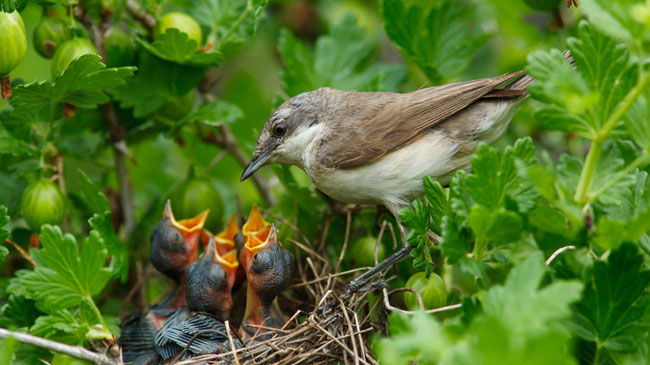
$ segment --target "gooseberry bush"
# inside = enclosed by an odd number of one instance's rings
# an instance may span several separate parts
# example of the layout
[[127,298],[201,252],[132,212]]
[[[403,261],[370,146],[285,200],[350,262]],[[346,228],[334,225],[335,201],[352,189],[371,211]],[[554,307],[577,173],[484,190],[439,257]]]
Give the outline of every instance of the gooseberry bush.
[[[457,172],[447,187],[429,178],[424,179],[425,195],[399,214],[412,246],[411,256],[386,275],[386,285],[416,289],[423,303],[411,292],[389,298],[396,311],[373,316],[385,324],[368,339],[375,359],[387,364],[650,364],[650,178],[650,69],[650,6],[643,0],[496,0],[378,1],[234,0],[0,0],[0,191],[0,327],[108,354],[119,335],[119,320],[131,311],[156,303],[172,287],[149,264],[147,240],[169,197],[177,217],[188,218],[207,208],[212,210],[205,227],[218,233],[233,212],[243,215],[255,202],[265,208],[279,228],[284,247],[298,253],[292,242],[326,244],[332,266],[342,271],[370,265],[393,252],[389,215],[378,216],[389,223],[379,226],[374,209],[342,207],[317,192],[300,169],[282,165],[265,168],[250,181],[238,182],[261,126],[274,108],[288,97],[324,86],[345,90],[401,92],[524,69],[537,80],[504,137],[494,146],[480,145],[471,159],[471,170]],[[0,363],[71,362],[65,355],[8,338],[0,344]],[[575,65],[565,61],[562,51],[570,50]],[[430,314],[419,309],[444,308],[448,310]],[[384,301],[379,290],[373,300]]]

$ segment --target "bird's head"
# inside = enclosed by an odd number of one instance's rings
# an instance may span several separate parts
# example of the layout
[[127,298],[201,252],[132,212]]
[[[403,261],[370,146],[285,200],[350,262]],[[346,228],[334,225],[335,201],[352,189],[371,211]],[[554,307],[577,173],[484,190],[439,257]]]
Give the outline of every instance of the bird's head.
[[204,211],[195,217],[178,221],[174,217],[169,199],[165,206],[162,219],[154,229],[151,235],[150,255],[152,263],[157,270],[169,277],[178,280],[189,264],[196,260],[200,233],[206,220],[209,210]]
[[[275,297],[288,286],[291,277],[291,273],[293,265],[293,257],[291,253],[281,247],[278,237],[278,233],[274,223],[264,233],[265,236],[251,236],[252,240],[249,240],[244,248],[250,255],[250,259],[244,267],[246,271],[249,286],[259,298],[260,303],[264,306],[270,305]],[[263,241],[258,238],[264,238]]]
[[300,94],[288,100],[275,110],[264,125],[258,137],[254,152],[253,157],[241,176],[242,182],[254,174],[258,169],[267,164],[277,162],[293,164],[301,166],[302,162],[302,156],[307,146],[317,134],[319,128],[319,116],[322,112],[324,93],[328,93],[330,89],[323,88]]
[[201,258],[189,266],[187,270],[185,291],[187,304],[190,309],[197,311],[202,311],[215,314],[219,319],[224,320],[228,319],[232,307],[231,284],[231,276],[234,281],[234,272],[236,271],[238,264],[236,260],[231,259],[236,256],[235,252],[226,256],[219,255],[217,251],[214,239],[212,238],[209,243]]

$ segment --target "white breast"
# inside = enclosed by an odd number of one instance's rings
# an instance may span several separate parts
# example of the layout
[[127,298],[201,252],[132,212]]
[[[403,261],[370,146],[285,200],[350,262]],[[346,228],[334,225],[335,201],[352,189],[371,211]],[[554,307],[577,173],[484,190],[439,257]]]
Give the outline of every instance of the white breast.
[[367,165],[348,169],[331,169],[317,168],[313,163],[310,169],[305,166],[306,171],[316,186],[326,194],[343,202],[363,204],[385,204],[389,209],[402,206],[423,193],[422,181],[425,176],[448,179],[450,174],[454,169],[450,160],[457,151],[457,144],[453,143],[440,132],[432,132],[401,148]]

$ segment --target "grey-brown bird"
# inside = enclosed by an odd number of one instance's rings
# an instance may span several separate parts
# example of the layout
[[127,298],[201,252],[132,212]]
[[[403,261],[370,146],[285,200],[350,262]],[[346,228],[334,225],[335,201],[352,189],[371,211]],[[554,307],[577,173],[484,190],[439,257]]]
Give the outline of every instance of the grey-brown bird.
[[[427,88],[408,93],[340,91],[328,88],[322,88],[295,96],[284,103],[266,121],[258,138],[253,158],[242,174],[241,181],[249,177],[265,164],[278,162],[296,165],[304,170],[314,185],[328,196],[345,203],[384,205],[399,222],[398,211],[423,194],[423,177],[429,176],[446,185],[456,171],[470,167],[470,158],[480,142],[492,143],[502,136],[516,111],[528,94],[525,87],[535,80],[521,71],[496,77],[462,82]],[[405,256],[408,251],[407,246],[379,266],[383,268]]]

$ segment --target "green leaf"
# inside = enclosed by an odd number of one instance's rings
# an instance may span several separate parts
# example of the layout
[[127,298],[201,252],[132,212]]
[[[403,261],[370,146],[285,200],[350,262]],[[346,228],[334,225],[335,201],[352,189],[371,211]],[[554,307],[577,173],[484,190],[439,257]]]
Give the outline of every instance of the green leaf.
[[67,103],[81,107],[90,108],[109,101],[108,96],[102,91],[124,84],[127,78],[132,77],[136,67],[107,68],[101,61],[101,57],[95,54],[86,54],[71,62],[67,69],[57,76],[54,81],[41,81],[17,86],[14,90],[14,95],[10,100],[11,105],[15,107],[14,114],[23,114],[31,112],[37,112],[45,109],[50,110],[60,103]]
[[78,170],[80,177],[81,194],[85,202],[93,213],[103,213],[110,210],[110,203],[106,197],[99,189],[88,177],[81,169]]
[[630,352],[640,345],[639,341],[643,339],[642,334],[647,333],[650,328],[647,322],[641,321],[648,310],[649,302],[641,299],[647,296],[646,289],[650,281],[650,271],[643,269],[643,258],[634,245],[625,243],[610,254],[606,262],[598,261],[594,263],[592,272],[588,279],[583,298],[574,308],[574,315],[571,325],[576,335],[588,341],[595,342],[600,346],[612,351],[623,352]]
[[389,318],[389,325],[391,336],[387,338],[383,338],[378,341],[376,350],[379,362],[385,364],[407,365],[413,363],[432,364],[438,363],[442,358],[444,349],[450,345],[444,334],[443,329],[440,324],[431,317],[425,314],[418,314],[410,316],[397,312],[393,312]]
[[[214,34],[216,40],[214,40],[216,51],[227,56],[231,54],[238,48],[251,38],[255,32],[258,21],[268,1],[266,0],[187,0],[185,5],[188,9],[188,13],[203,27],[210,29],[210,34]],[[211,42],[211,36],[208,36],[208,42]]]
[[134,108],[134,117],[145,117],[172,99],[179,98],[185,95],[195,86],[205,73],[205,68],[183,65],[163,60],[143,51],[140,55],[140,62],[139,69],[135,77],[128,81],[125,85],[112,89],[111,93],[123,108]]
[[603,0],[590,0],[581,5],[581,9],[599,30],[609,34],[611,37],[628,41],[643,40],[646,35],[647,30],[644,26],[644,14],[647,14],[648,8],[648,4],[638,0],[622,0],[614,2]]
[[203,124],[214,127],[219,126],[224,123],[231,124],[243,117],[243,113],[236,105],[220,100],[200,105],[197,109],[179,121],[177,126],[193,121],[198,121]]
[[447,197],[444,190],[442,186],[438,181],[434,181],[428,176],[424,178],[423,184],[425,191],[425,195],[428,202],[429,212],[431,219],[436,222],[440,222],[441,218],[446,214],[448,205],[447,202]]
[[650,114],[650,89],[647,87],[641,97],[639,97],[625,117],[624,121],[627,132],[636,145],[643,149],[647,155],[650,150],[650,119],[646,117]]
[[[3,123],[0,123],[0,154],[8,154],[16,156],[30,155],[34,155],[36,151],[35,148],[24,141],[18,138],[13,135],[4,127]],[[0,119],[0,122],[4,122],[4,120]]]
[[204,52],[195,52],[197,45],[195,40],[190,39],[186,33],[182,32],[175,28],[170,28],[157,38],[153,44],[140,37],[136,38],[137,42],[154,55],[163,59],[180,64],[199,66],[218,66],[223,58],[222,54],[216,51]]
[[497,151],[483,142],[478,148],[475,154],[471,159],[473,173],[466,176],[465,187],[467,192],[476,203],[490,209],[497,209],[505,206],[507,196],[516,202],[520,211],[527,211],[533,207],[537,198],[537,193],[532,183],[524,176],[519,175],[515,161],[519,160],[522,164],[532,166],[537,164],[531,139],[527,138],[518,140],[513,147],[509,147],[504,151]]
[[520,237],[522,228],[521,218],[515,213],[508,211],[494,211],[482,206],[474,206],[471,211],[467,221],[474,232],[477,241],[484,242],[491,242],[498,245],[514,241]]
[[453,219],[445,216],[442,220],[442,240],[440,243],[442,254],[447,257],[447,262],[450,264],[455,264],[471,250],[471,233],[466,232],[465,230],[459,227]]
[[629,53],[626,47],[615,40],[599,32],[589,22],[583,21],[579,25],[578,38],[571,38],[567,41],[577,68],[573,69],[558,50],[534,52],[529,56],[527,70],[537,81],[529,87],[532,97],[549,104],[535,114],[544,127],[578,133],[591,140],[602,130],[604,125],[616,107],[637,82],[638,67],[629,62]]
[[290,96],[294,96],[300,93],[326,86],[344,90],[369,91],[395,91],[398,85],[406,75],[406,68],[401,65],[390,65],[379,63],[367,64],[367,60],[373,47],[373,43],[356,21],[352,14],[348,14],[331,27],[329,34],[318,38],[313,53],[287,30],[283,30],[278,41],[278,49],[285,65],[285,70],[281,72],[284,91]]
[[3,244],[4,240],[8,238],[10,234],[10,231],[3,227],[8,224],[9,220],[9,216],[8,216],[6,207],[0,205],[0,262],[4,261],[4,258],[8,255],[9,251]]
[[452,79],[467,69],[476,49],[480,44],[470,32],[469,26],[465,23],[464,19],[471,11],[465,1],[442,0],[433,3],[427,2],[409,2],[401,0],[382,0],[382,14],[386,33],[393,43],[401,50],[405,57],[420,67],[432,82],[437,83]]
[[0,326],[7,328],[23,328],[32,326],[35,320],[40,314],[32,300],[28,299],[23,296],[11,294],[0,312]]
[[14,354],[16,347],[19,342],[12,337],[5,338],[7,339],[0,340],[0,363],[7,364],[12,364],[12,358]]
[[52,312],[78,305],[83,298],[89,298],[102,290],[110,278],[112,272],[104,266],[107,255],[97,232],[91,232],[79,250],[74,238],[70,234],[63,236],[59,228],[46,225],[42,229],[40,237],[42,248],[40,252],[40,257],[44,264],[22,277],[21,281],[33,299],[39,303],[39,308]]
[[128,274],[128,254],[126,245],[119,241],[115,233],[112,223],[112,215],[109,209],[101,214],[96,213],[88,222],[91,228],[100,236],[102,241],[112,258],[110,265],[110,269],[123,283],[126,281]]

